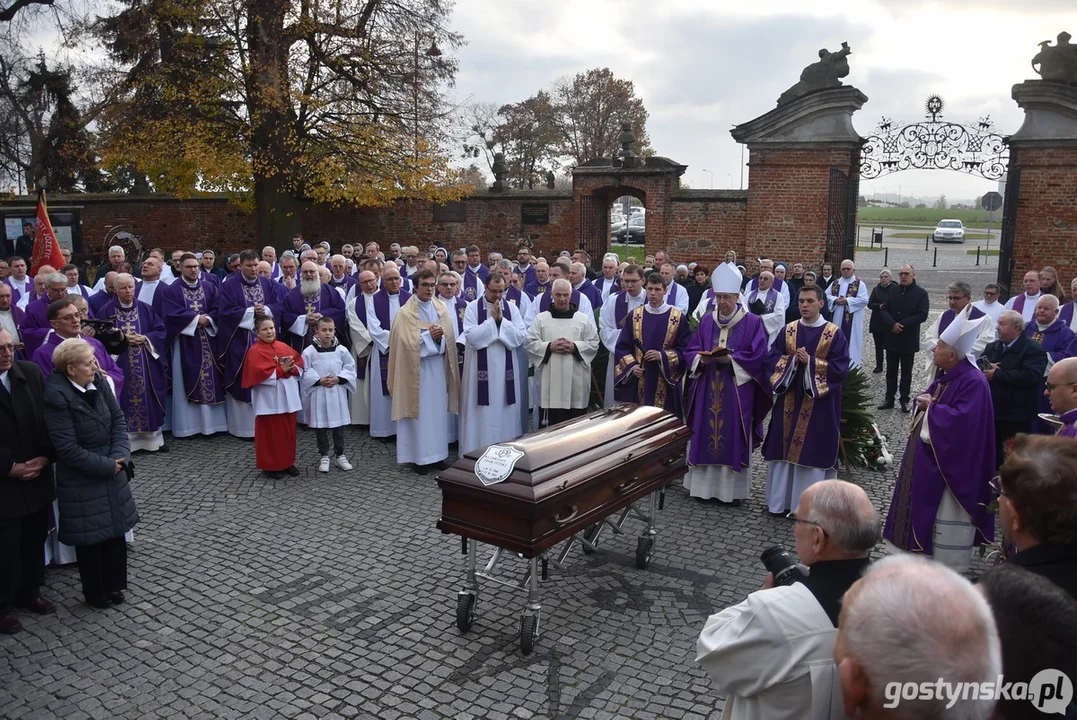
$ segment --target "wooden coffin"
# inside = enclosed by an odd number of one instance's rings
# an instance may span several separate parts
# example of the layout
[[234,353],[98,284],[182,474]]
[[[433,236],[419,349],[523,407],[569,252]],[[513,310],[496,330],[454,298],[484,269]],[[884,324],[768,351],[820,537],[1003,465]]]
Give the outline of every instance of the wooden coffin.
[[442,515],[436,526],[445,533],[453,533],[534,558],[571,535],[682,477],[687,472],[686,455],[691,432],[678,418],[658,408],[625,404],[598,411],[517,439],[468,453],[436,478],[443,494]]

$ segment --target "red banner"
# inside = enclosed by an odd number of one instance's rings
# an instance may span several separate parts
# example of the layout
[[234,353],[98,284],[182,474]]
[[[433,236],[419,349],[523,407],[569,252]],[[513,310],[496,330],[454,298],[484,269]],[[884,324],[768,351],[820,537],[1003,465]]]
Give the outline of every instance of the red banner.
[[49,265],[59,272],[65,263],[57,239],[48,216],[45,193],[44,189],[39,189],[33,251],[30,266],[30,276],[34,277],[42,266]]

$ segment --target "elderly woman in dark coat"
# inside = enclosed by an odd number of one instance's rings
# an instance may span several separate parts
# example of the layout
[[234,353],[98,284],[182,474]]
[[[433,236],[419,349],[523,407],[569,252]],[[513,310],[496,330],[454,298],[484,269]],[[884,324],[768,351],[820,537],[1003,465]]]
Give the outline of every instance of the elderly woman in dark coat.
[[870,294],[868,306],[872,311],[869,326],[869,331],[873,338],[876,358],[876,365],[873,372],[877,374],[884,371],[884,341],[889,330],[883,323],[881,317],[881,311],[889,302],[889,294],[891,290],[892,276],[890,269],[884,268],[879,272],[879,282]]
[[55,371],[48,381],[44,392],[45,420],[55,448],[57,495],[59,507],[59,541],[75,546],[85,601],[91,606],[103,609],[123,602],[127,581],[125,533],[139,521],[130,489],[126,465],[131,459],[125,418],[109,385],[99,370],[91,345],[78,337],[60,343],[53,356]]

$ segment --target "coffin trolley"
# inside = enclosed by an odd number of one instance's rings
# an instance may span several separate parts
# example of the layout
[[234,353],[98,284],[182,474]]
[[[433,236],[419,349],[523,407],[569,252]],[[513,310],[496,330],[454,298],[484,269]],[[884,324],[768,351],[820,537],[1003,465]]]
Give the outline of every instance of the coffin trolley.
[[[456,624],[463,633],[472,628],[481,581],[527,591],[527,602],[520,621],[520,649],[525,654],[530,653],[539,635],[540,612],[539,579],[547,580],[549,562],[560,568],[576,543],[587,553],[596,551],[604,529],[620,534],[628,518],[642,520],[646,526],[637,542],[636,566],[644,570],[650,563],[657,535],[655,521],[665,487],[686,474],[686,450],[691,431],[671,413],[653,407],[619,404],[517,439],[468,453],[436,478],[443,494],[442,515],[436,526],[443,532],[462,536],[462,550],[467,556],[467,573],[463,589],[457,593]],[[528,561],[521,580],[511,579],[497,571],[514,556]],[[481,570],[478,565],[479,542],[495,546],[490,559]],[[649,511],[641,511],[636,502],[649,497]]]

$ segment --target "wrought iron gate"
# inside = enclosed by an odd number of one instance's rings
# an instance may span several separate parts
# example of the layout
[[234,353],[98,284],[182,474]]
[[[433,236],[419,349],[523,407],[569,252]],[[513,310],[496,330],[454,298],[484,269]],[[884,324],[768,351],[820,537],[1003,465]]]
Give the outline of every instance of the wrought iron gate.
[[[1000,301],[1006,301],[1010,296],[1014,262],[1013,252],[1015,239],[1021,169],[1011,169],[1008,174],[1006,182],[1003,210],[999,260],[997,277],[996,281],[1000,288]],[[1010,149],[1010,162],[1012,167],[1016,150]]]
[[855,226],[851,219],[855,216],[857,197],[856,180],[851,181],[848,175],[839,169],[834,168],[830,169],[826,242],[824,261],[836,265],[846,258],[852,258],[855,245]]
[[578,224],[579,236],[579,247],[587,252],[592,257],[592,262],[599,261],[608,249],[609,219],[607,203],[603,199],[593,195],[582,196],[579,208]]

